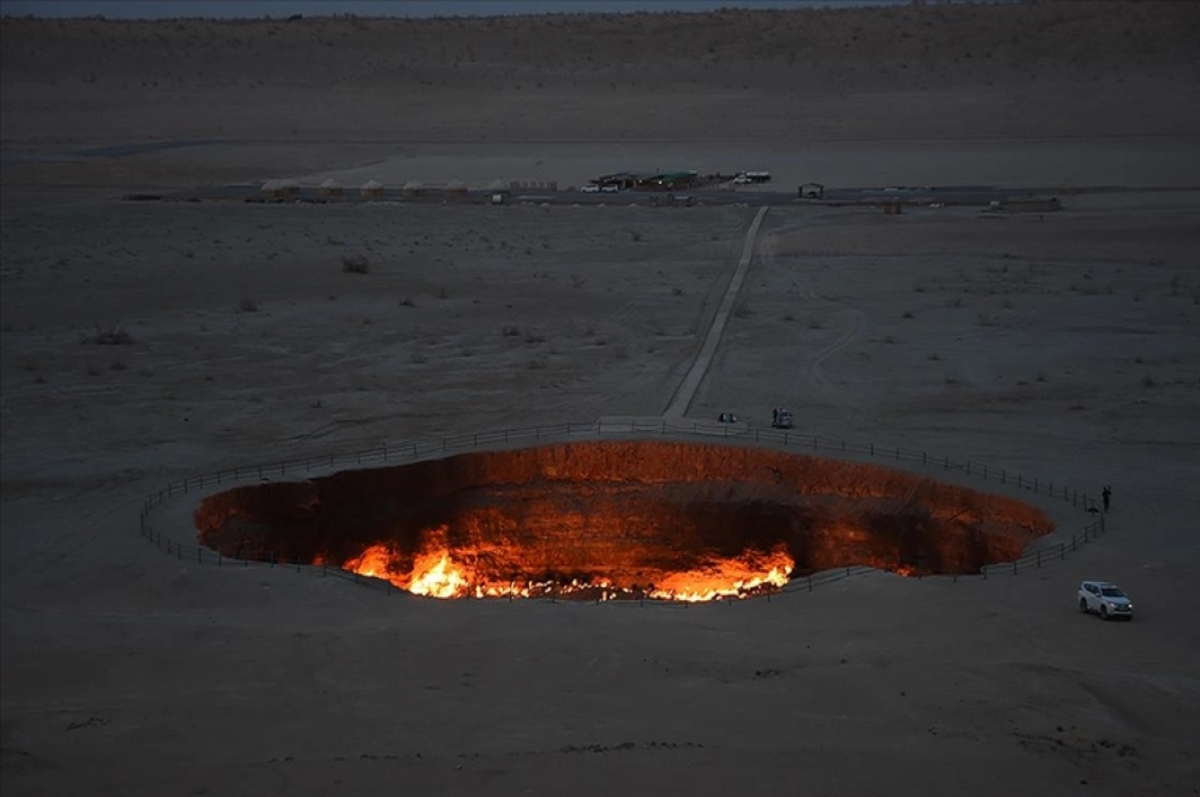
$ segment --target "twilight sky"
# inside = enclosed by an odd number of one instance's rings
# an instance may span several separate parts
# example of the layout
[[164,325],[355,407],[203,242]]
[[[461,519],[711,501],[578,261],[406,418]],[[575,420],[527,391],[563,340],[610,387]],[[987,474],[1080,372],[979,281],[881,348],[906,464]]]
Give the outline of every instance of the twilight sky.
[[353,14],[363,16],[409,16],[418,17],[459,15],[480,16],[514,14],[590,12],[613,13],[640,11],[707,11],[725,7],[772,9],[811,7],[882,5],[902,5],[908,0],[0,0],[0,14],[16,16],[28,15],[60,17],[101,15],[114,18],[213,17],[284,17],[294,14],[312,15]]

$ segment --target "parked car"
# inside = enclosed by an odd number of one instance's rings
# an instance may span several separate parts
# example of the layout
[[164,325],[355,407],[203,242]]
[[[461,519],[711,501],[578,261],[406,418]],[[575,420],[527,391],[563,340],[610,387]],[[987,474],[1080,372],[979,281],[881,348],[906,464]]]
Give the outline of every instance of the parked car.
[[592,193],[599,192],[601,187],[597,184],[587,184],[581,187],[581,192]]
[[1133,605],[1127,595],[1118,587],[1114,584],[1102,581],[1083,581],[1080,586],[1078,592],[1078,602],[1080,610],[1085,613],[1096,612],[1103,620],[1118,618],[1132,619]]
[[601,192],[616,192],[620,191],[620,186],[615,184],[606,184],[600,187]]

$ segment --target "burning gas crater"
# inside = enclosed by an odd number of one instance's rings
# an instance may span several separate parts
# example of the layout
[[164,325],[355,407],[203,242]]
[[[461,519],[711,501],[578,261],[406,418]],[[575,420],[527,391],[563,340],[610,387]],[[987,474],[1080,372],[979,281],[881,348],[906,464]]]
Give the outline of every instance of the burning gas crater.
[[1042,511],[1013,499],[987,494],[868,464],[721,445],[654,441],[572,443],[512,451],[476,453],[394,467],[344,472],[307,481],[239,487],[206,498],[194,516],[201,542],[232,557],[335,566],[388,581],[415,594],[441,598],[567,597],[601,600],[646,598],[689,602],[751,596],[785,585],[790,578],[834,567],[868,565],[904,574],[975,573],[982,564],[1016,558],[1030,540],[1054,528]]

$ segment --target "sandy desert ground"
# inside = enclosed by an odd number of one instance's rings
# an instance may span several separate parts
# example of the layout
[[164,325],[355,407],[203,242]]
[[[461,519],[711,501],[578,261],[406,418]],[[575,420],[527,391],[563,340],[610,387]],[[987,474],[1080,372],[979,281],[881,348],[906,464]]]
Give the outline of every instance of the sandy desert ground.
[[[666,794],[1200,794],[1200,642],[1193,587],[1200,574],[1200,143],[1196,7],[1186,3],[1044,3],[1031,6],[458,21],[136,22],[4,20],[0,49],[0,313],[0,596],[0,774],[5,794],[597,794],[634,790]],[[1055,564],[1004,578],[912,579],[875,572],[772,600],[708,606],[431,601],[275,569],[199,567],[167,556],[137,535],[140,498],[167,481],[223,467],[475,431],[664,413],[712,322],[758,208],[124,203],[129,191],[269,179],[556,179],[566,183],[629,167],[769,167],[787,193],[767,212],[723,339],[685,417],[708,420],[729,409],[763,429],[777,404],[796,411],[798,431],[983,461],[1115,496],[1106,536]],[[1063,211],[1041,215],[921,207],[892,218],[871,207],[795,206],[789,193],[810,174],[831,185],[987,183],[1142,188],[1122,193],[1062,193]],[[1136,622],[1112,625],[1077,613],[1074,588],[1088,576],[1117,580],[1135,597]],[[117,157],[78,154],[91,148],[161,139],[221,139],[207,144]],[[155,522],[185,540],[192,496],[165,506]],[[1091,518],[1060,503],[1043,502],[1067,536]],[[87,342],[109,323],[129,331],[127,346]],[[367,256],[369,274],[342,273],[343,256]]]

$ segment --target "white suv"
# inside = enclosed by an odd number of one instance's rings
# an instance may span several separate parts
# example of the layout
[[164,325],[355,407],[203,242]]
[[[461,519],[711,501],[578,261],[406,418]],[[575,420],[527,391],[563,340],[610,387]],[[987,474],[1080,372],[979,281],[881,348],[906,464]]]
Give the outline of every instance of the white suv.
[[1105,620],[1121,617],[1127,619],[1132,619],[1133,604],[1120,588],[1110,582],[1096,581],[1085,581],[1080,584],[1078,595],[1078,602],[1080,610],[1085,613],[1096,612]]

